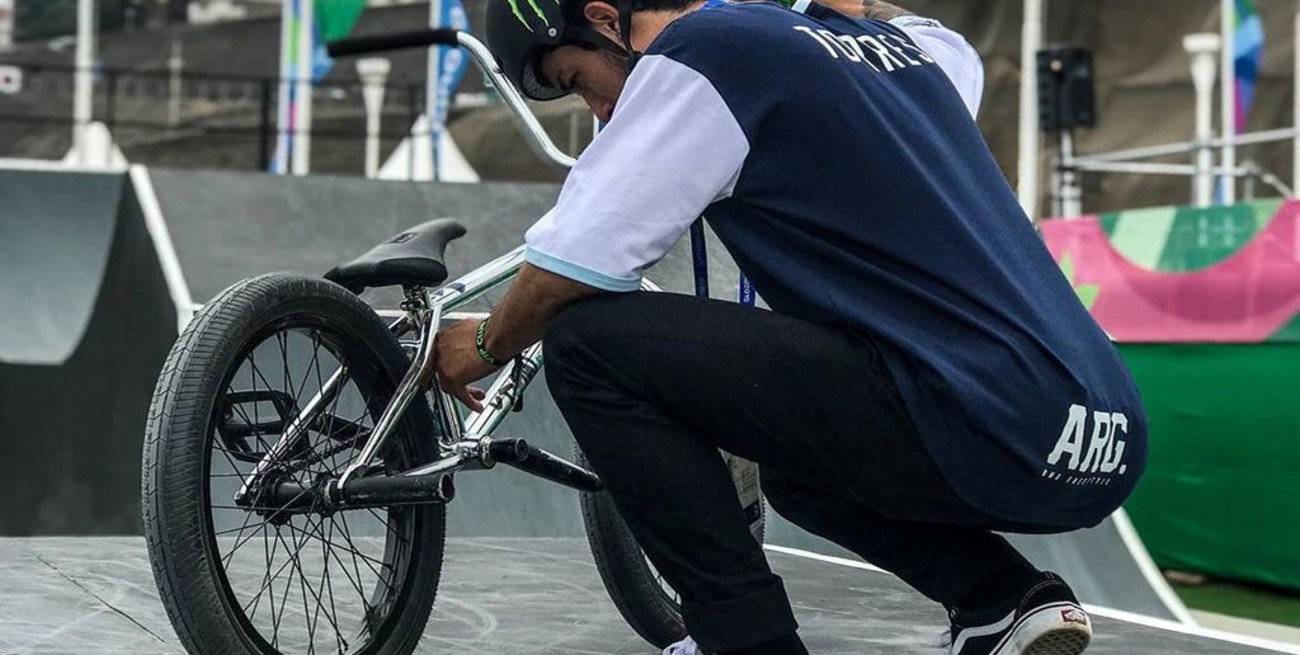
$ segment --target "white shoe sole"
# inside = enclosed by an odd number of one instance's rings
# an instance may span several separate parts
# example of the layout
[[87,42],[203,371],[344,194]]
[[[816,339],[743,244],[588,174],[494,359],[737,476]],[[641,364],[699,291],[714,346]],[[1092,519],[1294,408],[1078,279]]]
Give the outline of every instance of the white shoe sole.
[[1079,607],[1071,603],[1060,603],[1042,607],[1021,618],[1004,639],[993,651],[993,655],[1080,655],[1089,646],[1092,636],[1091,618]]

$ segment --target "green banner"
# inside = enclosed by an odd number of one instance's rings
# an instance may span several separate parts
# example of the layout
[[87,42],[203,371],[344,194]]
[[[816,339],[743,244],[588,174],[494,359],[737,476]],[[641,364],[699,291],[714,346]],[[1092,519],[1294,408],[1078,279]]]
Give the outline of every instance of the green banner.
[[1145,476],[1126,507],[1155,561],[1163,567],[1300,589],[1300,388],[1296,385],[1300,364],[1300,343],[1267,343],[1263,344],[1120,344],[1120,349],[1142,392],[1151,425],[1149,464]]
[[367,0],[316,0],[315,7],[315,15],[320,37],[322,41],[326,42],[347,37],[352,31],[366,8]]

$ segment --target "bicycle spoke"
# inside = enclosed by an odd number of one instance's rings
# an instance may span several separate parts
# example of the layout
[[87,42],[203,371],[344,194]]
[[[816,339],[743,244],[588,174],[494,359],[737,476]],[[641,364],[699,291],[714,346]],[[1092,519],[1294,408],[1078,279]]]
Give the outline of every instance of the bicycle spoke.
[[[304,370],[302,377],[299,381],[299,385],[297,393],[294,398],[295,406],[301,406],[301,394],[305,391],[308,379],[314,366],[318,373],[317,378],[320,379],[319,370],[319,354],[320,344],[318,340],[318,333],[313,329],[311,339],[313,347],[312,359]],[[322,387],[318,386],[318,390]]]
[[[266,526],[270,522],[265,520],[251,526],[246,523],[239,528],[232,528],[215,532],[213,534],[214,537],[218,537],[227,535],[233,532],[237,532],[242,535],[243,530],[251,528],[256,529]],[[228,509],[245,509],[243,508],[232,507]],[[251,518],[253,512],[248,512],[248,514]],[[239,535],[236,535],[237,540]]]
[[[258,592],[259,597],[264,592],[271,594],[271,600],[272,612],[274,609],[274,588],[273,583],[292,563],[292,559],[286,559],[275,572],[268,577]],[[271,543],[271,551],[267,558],[267,571],[269,572],[271,567],[274,563],[274,556],[283,540],[278,538],[279,533],[277,531],[277,540]]]
[[392,527],[390,519],[382,516],[375,510],[372,508],[367,508],[367,511],[378,521],[385,525],[386,533],[396,537],[402,544],[409,544],[410,540]]
[[[328,571],[328,564],[329,562],[327,541],[324,536],[323,523],[317,524],[315,531],[319,536],[322,544],[322,552],[324,556],[324,561],[323,566],[325,573],[322,577],[322,587],[321,592],[323,593],[325,575]],[[337,640],[341,638],[342,631],[337,622],[337,613],[333,614],[327,614],[326,618],[334,629]],[[317,594],[313,590],[313,594],[317,601],[315,622],[318,624],[320,612],[324,605],[324,601],[321,595]],[[310,527],[311,523],[310,518],[306,522]]]
[[[207,446],[221,455],[210,455],[208,507],[212,538],[219,542],[216,558],[225,571],[235,606],[276,651],[306,653],[349,652],[369,649],[399,601],[405,559],[414,542],[406,526],[419,515],[384,508],[322,512],[317,486],[346,469],[374,434],[374,425],[391,395],[391,382],[382,382],[369,368],[350,369],[333,333],[316,325],[290,325],[271,333],[244,354],[225,389]],[[260,492],[247,499],[256,505],[237,505],[228,496],[260,466],[270,466],[265,484],[299,484],[295,494]],[[410,466],[408,445],[394,436],[394,443],[369,464],[381,470]],[[293,445],[283,441],[289,426],[307,417],[303,405],[314,397],[320,401],[294,437]],[[274,405],[265,425],[260,418],[269,403]],[[330,387],[328,400],[321,396]]]
[[[322,552],[325,559],[322,576],[322,584],[325,588],[330,601],[330,611],[337,621],[337,610],[332,585],[332,579],[329,575],[329,559],[327,550],[327,546],[322,543]],[[336,640],[340,655],[347,652],[347,642],[343,637],[341,631],[336,631]],[[331,523],[328,536],[332,536],[333,530],[333,523]]]
[[[374,568],[374,564],[385,565],[383,561],[362,553],[356,552],[354,544],[350,547],[325,538],[321,535],[320,539],[331,547],[350,552],[353,556],[361,558],[361,562],[365,562],[373,574],[379,575],[379,571]],[[285,527],[288,527],[296,533],[305,534],[312,534],[299,527],[287,523]],[[358,579],[360,579],[360,574],[358,570]],[[334,517],[329,517],[332,521]]]
[[[278,647],[278,643],[279,627],[282,621],[294,572],[290,569],[281,598],[281,603],[279,613],[275,615],[273,606],[273,646]],[[276,534],[276,538],[279,543],[284,546],[286,553],[289,549],[289,545],[284,543],[283,536],[277,525]],[[286,561],[286,565],[292,562],[292,559]]]
[[[238,541],[239,537],[243,535],[244,530],[247,529],[249,522],[254,514],[251,512],[246,512],[243,523],[239,529],[236,539]],[[227,566],[230,558],[233,558],[234,549],[225,560],[223,558],[223,566]],[[263,523],[264,526],[265,521]]]
[[[378,563],[382,567],[387,567],[383,561],[369,557],[357,551],[349,527],[346,514],[340,514],[343,535],[349,546],[349,551],[353,554],[354,564],[357,556],[360,556],[362,562],[366,563],[367,566],[386,586],[391,588],[384,576],[381,572],[373,567],[370,562]],[[334,517],[330,517],[332,521]]]
[[281,374],[283,379],[283,383],[289,396],[294,399],[294,414],[297,415],[300,411],[298,404],[297,405],[298,398],[293,388],[293,380],[289,370],[289,359],[287,351],[287,345],[288,335],[287,331],[281,331],[276,334],[276,341],[280,351],[281,357]]
[[[329,471],[329,473],[337,475],[351,463],[351,460],[346,460],[340,464],[336,463]],[[367,410],[363,409],[362,411],[362,415],[347,422],[348,425],[360,426],[360,424],[368,415]]]
[[[268,531],[263,530],[263,548],[266,555],[265,559],[266,573],[263,584],[251,602],[251,612],[247,604],[243,609],[246,617],[251,621],[254,617],[264,592],[270,588],[274,578],[278,576],[279,570],[273,576],[271,572],[278,543],[270,541]],[[273,592],[270,601],[272,607],[274,607],[274,598]]]
[[[302,568],[298,555],[301,551],[305,537],[300,540],[295,538],[293,548],[288,554],[293,564],[289,582],[291,583],[296,574],[298,585],[302,600],[302,610],[309,632],[308,638],[308,653],[314,652],[312,645],[314,634],[314,627],[307,615],[308,606],[306,576]],[[285,525],[292,526],[291,522]]]
[[[308,581],[306,572],[303,568],[299,556],[308,539],[308,533],[304,532],[301,541],[295,541],[295,551],[291,556],[294,562],[294,566],[297,571],[299,580],[299,586],[302,596],[304,618],[308,627],[308,653],[315,653],[315,632],[319,622],[319,609],[321,605],[321,600]],[[308,606],[307,592],[310,590],[316,603],[315,621],[308,614]],[[306,518],[304,522],[310,525],[310,519]]]
[[[227,555],[223,564],[228,566],[229,559],[233,558],[234,552],[246,544],[251,535],[242,542],[238,543],[234,549]],[[299,499],[308,493],[311,490],[305,487],[304,490],[298,493],[286,506],[291,506]],[[273,521],[284,511],[284,507],[275,510],[271,515],[266,518],[267,522]]]

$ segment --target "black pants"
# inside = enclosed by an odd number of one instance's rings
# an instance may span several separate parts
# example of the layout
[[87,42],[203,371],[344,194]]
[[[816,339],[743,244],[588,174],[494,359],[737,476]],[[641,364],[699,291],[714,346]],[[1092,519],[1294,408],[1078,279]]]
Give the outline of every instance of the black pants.
[[720,448],[760,463],[762,484],[770,505],[790,521],[894,573],[924,595],[948,607],[978,607],[981,593],[1022,583],[1035,569],[992,529],[1009,529],[968,506],[949,488],[920,441],[879,353],[867,341],[842,331],[739,305],[670,294],[635,293],[579,300],[554,319],[545,337],[545,357],[550,390],[575,436],[649,558],[680,595],[689,633],[709,652],[735,652],[791,634],[797,627],[780,579],[771,572],[760,547],[750,535],[728,473],[716,451]]

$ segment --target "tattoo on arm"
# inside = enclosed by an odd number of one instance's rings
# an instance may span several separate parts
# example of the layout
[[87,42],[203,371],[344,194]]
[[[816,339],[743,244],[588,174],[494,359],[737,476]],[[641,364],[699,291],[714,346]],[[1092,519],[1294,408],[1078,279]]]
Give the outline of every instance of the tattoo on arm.
[[912,15],[911,13],[890,3],[879,0],[862,0],[863,9],[865,14],[865,18],[886,21],[902,16]]

